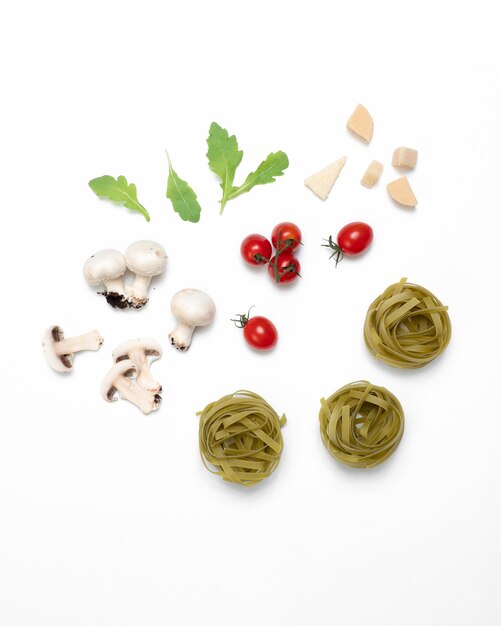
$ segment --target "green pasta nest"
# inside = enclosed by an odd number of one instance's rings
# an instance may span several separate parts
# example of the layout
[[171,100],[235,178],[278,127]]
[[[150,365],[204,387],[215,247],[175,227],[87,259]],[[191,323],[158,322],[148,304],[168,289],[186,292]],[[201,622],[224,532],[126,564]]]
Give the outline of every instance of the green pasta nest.
[[379,387],[366,381],[356,381],[348,384],[338,390],[327,399],[322,398],[319,416],[321,437],[329,453],[342,463],[357,468],[367,468],[375,466],[383,462],[394,452],[401,440],[404,429],[404,414],[401,404],[393,394],[383,387]]
[[243,390],[223,397],[209,404],[200,412],[199,437],[200,452],[204,465],[212,472],[231,482],[248,486],[256,484],[271,475],[279,463],[283,447],[281,428],[286,422],[286,416],[279,417],[272,407],[260,396],[252,392]]
[[369,307],[364,324],[364,337],[366,345],[375,357],[394,367],[401,368],[419,368],[429,363],[445,350],[451,338],[451,324],[447,309],[433,294],[423,287],[406,282],[406,278],[402,278],[399,282],[388,287]]

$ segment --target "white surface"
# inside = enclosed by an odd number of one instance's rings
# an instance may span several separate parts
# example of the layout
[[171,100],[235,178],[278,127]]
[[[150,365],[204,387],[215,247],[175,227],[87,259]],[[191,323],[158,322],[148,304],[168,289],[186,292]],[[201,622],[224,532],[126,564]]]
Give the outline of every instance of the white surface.
[[[399,626],[499,625],[500,521],[499,308],[499,153],[500,139],[499,38],[493,2],[442,2],[427,10],[400,2],[141,2],[48,2],[19,2],[2,9],[0,46],[3,61],[1,135],[3,300],[2,319],[8,335],[1,362],[2,402],[0,429],[0,622],[6,626],[217,624]],[[255,489],[239,489],[206,472],[199,460],[196,411],[220,396],[243,387],[257,391],[288,418],[283,459],[273,478]],[[444,356],[422,371],[397,371],[375,362],[361,341],[366,307],[386,286],[403,276],[429,288],[450,307],[454,339]],[[349,471],[327,455],[318,433],[319,398],[360,377],[388,387],[402,401],[406,414],[406,433],[393,459],[373,471]],[[115,312],[81,278],[86,257],[103,247],[124,248],[136,238],[158,239],[170,255],[165,279],[154,281],[150,304],[143,311]],[[98,391],[116,344],[142,334],[161,341],[166,355],[152,369],[166,389],[159,413],[146,417],[126,402],[104,403]],[[245,156],[237,177],[242,178],[272,150],[286,150],[292,164],[284,177],[229,203],[222,218],[218,214],[219,187],[205,160],[207,130],[214,119],[237,135]],[[277,289],[264,273],[245,268],[238,254],[240,240],[253,230],[268,235],[274,225],[288,218],[303,228],[302,280],[292,289]],[[175,353],[167,344],[172,293],[189,285],[207,290],[219,306],[214,326],[198,333],[188,354]],[[70,336],[96,328],[106,337],[101,352],[77,355],[72,375],[58,375],[47,368],[39,344],[44,327],[59,322]],[[371,222],[376,235],[371,251],[356,261],[346,260],[335,270],[320,240],[355,218]],[[276,322],[281,340],[273,354],[252,354],[228,318],[252,305]],[[88,179],[107,173],[134,181],[153,220],[97,200],[87,186]],[[420,204],[414,212],[396,207],[387,196],[385,184],[400,174],[390,166],[393,149],[401,144],[419,149],[419,163],[409,177]],[[182,223],[165,198],[168,147],[176,170],[196,188],[204,211],[200,224]],[[304,178],[344,154],[349,159],[328,200],[324,204],[302,185]],[[370,147],[348,134],[345,123],[358,101],[368,107],[376,124]],[[358,183],[372,158],[386,164],[381,181],[369,191]]]

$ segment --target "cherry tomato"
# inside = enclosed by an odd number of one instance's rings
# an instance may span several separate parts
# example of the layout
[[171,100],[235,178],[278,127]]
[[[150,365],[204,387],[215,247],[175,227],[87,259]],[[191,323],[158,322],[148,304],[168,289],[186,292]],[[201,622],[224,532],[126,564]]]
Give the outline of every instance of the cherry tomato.
[[367,249],[373,240],[373,230],[368,224],[361,222],[352,222],[343,227],[338,233],[337,240],[339,246],[344,254],[350,256],[355,256],[361,253]]
[[335,258],[336,266],[341,261],[344,255],[353,256],[359,255],[369,247],[373,239],[373,230],[368,224],[361,222],[353,222],[344,226],[339,232],[337,236],[337,242],[334,242],[332,236],[325,240],[327,243],[322,245],[332,250],[331,258]]
[[271,349],[276,345],[278,338],[278,333],[276,327],[268,318],[261,316],[256,316],[249,319],[245,325],[243,331],[244,337],[247,343],[254,349],[263,351]]
[[272,236],[271,238],[273,247],[277,248],[279,237],[280,239],[280,252],[292,252],[300,245],[302,236],[300,229],[296,225],[291,222],[284,222],[276,225],[272,232]]
[[251,234],[243,239],[240,249],[241,255],[245,262],[253,266],[265,264],[270,258],[272,254],[272,248],[268,239],[259,234]]
[[[275,282],[284,283],[288,283],[294,281],[300,274],[300,264],[294,255],[288,252],[283,252],[278,257],[274,257],[270,260],[270,264],[268,266],[268,271],[270,276]],[[277,274],[275,273],[275,269],[274,265],[277,261]]]

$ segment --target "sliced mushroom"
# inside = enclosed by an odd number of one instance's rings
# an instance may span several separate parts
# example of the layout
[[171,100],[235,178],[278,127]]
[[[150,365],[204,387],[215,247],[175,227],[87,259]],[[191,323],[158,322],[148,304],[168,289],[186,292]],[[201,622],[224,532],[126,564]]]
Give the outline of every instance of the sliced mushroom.
[[96,329],[86,334],[66,339],[65,340],[63,330],[59,325],[55,325],[48,328],[45,332],[42,341],[43,350],[48,364],[53,369],[58,372],[68,372],[72,370],[74,354],[79,351],[88,350],[98,351],[104,340]]
[[358,104],[348,121],[347,124],[348,129],[354,133],[364,141],[369,144],[373,135],[374,126],[373,120],[367,109],[362,104]]
[[361,184],[366,187],[370,188],[378,181],[382,174],[383,170],[383,164],[375,160],[373,160],[368,167],[364,175],[361,180]]
[[347,158],[346,155],[311,176],[304,181],[306,186],[310,188],[315,194],[323,200],[326,200],[341,171],[343,168]]
[[169,335],[170,343],[181,351],[185,351],[190,347],[193,333],[196,327],[208,325],[213,321],[216,309],[215,304],[211,297],[203,291],[196,289],[185,289],[176,293],[171,300],[171,309],[178,322],[177,326]]
[[103,380],[101,386],[101,393],[103,398],[108,401],[112,402],[117,400],[117,392],[123,398],[136,405],[143,413],[147,414],[158,409],[161,400],[161,396],[143,389],[131,376],[137,372],[137,368],[132,360],[127,359],[117,363],[112,367]]
[[392,161],[392,165],[396,167],[401,167],[410,169],[415,167],[417,163],[418,154],[417,150],[401,146],[395,149],[393,153]]
[[85,262],[83,270],[85,278],[90,285],[95,286],[104,284],[106,290],[102,294],[111,306],[122,309],[128,306],[125,294],[122,277],[125,273],[127,268],[125,258],[123,254],[117,250],[111,249],[106,249],[98,252],[93,255]]
[[129,269],[136,274],[133,285],[128,289],[127,296],[129,306],[136,308],[140,308],[148,302],[148,289],[152,277],[159,275],[165,270],[167,258],[165,250],[159,243],[148,240],[142,240],[129,245],[125,253],[126,264]]
[[138,372],[136,380],[139,385],[151,393],[160,393],[162,389],[162,385],[153,378],[151,374],[148,359],[150,356],[152,361],[159,359],[162,355],[162,348],[153,338],[139,338],[131,340],[122,343],[114,349],[112,354],[113,360],[117,363],[128,359],[134,362]]
[[407,177],[403,176],[391,182],[387,185],[387,189],[393,200],[402,205],[410,207],[415,207],[417,204],[417,200],[408,181]]

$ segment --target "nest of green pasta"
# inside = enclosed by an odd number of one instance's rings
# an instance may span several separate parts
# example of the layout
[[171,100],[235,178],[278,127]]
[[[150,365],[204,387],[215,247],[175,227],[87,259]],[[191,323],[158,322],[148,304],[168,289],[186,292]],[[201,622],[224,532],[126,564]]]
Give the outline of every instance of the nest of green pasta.
[[364,324],[364,339],[367,346],[376,358],[394,367],[401,368],[420,368],[432,361],[446,349],[451,337],[451,323],[447,311],[448,307],[442,304],[438,298],[424,287],[406,282],[406,278],[402,278],[398,283],[389,286],[369,307]]
[[227,481],[248,486],[256,484],[271,475],[279,463],[283,448],[281,428],[286,422],[285,414],[280,417],[274,410],[261,396],[249,391],[238,391],[209,404],[200,412],[199,437],[200,454],[207,469]]

